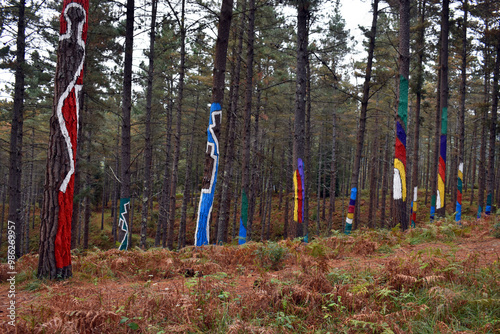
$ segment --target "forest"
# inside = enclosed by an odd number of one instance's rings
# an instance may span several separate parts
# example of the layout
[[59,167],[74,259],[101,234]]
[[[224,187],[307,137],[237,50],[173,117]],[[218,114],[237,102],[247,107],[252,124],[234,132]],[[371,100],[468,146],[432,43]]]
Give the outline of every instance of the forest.
[[[208,219],[205,244],[240,242],[240,216],[245,218],[246,241],[329,235],[335,230],[348,232],[360,228],[407,228],[438,216],[476,217],[494,212],[500,201],[500,182],[495,182],[500,166],[495,160],[499,150],[497,129],[498,83],[500,56],[499,4],[493,1],[428,1],[372,1],[372,26],[363,28],[364,41],[355,41],[340,13],[341,1],[284,3],[244,1],[216,3],[155,1],[136,3],[130,0],[126,3],[90,2],[81,83],[78,88],[74,163],[72,157],[74,199],[69,211],[71,247],[91,248],[91,220],[100,220],[101,237],[117,245],[123,242],[120,201],[129,198],[126,221],[130,226],[130,246],[180,248],[194,244],[198,223],[200,190],[207,182],[206,142],[207,109],[214,101],[223,105],[217,130],[217,161],[216,184]],[[63,43],[57,40],[61,1],[10,1],[1,9],[2,69],[13,74],[5,85],[1,107],[1,183],[2,218],[0,242],[7,240],[7,220],[16,222],[16,258],[40,248],[40,223],[54,205],[44,202],[44,190],[51,186],[48,152],[57,143],[48,137],[56,123],[51,121],[55,81],[65,79],[56,75],[57,59],[78,55],[63,51]],[[363,44],[365,54],[356,61],[351,56],[356,42]],[[301,163],[300,190],[295,179]]]
[[[458,330],[492,333],[500,329],[499,265],[500,151],[497,117],[500,67],[500,2],[491,0],[369,0],[371,21],[349,30],[341,10],[346,1],[190,0],[49,1],[43,0],[6,0],[0,6],[0,211],[0,296],[11,291],[14,283],[3,284],[14,270],[17,287],[17,324],[19,332],[114,332],[338,333],[451,333]],[[13,324],[7,314],[0,314],[0,328],[11,333]]]

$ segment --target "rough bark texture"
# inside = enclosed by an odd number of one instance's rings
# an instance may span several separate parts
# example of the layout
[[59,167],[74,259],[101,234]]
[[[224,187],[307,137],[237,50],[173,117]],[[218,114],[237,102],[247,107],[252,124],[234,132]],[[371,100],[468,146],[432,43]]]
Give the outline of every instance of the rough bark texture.
[[55,81],[55,94],[52,117],[50,119],[50,132],[43,203],[41,213],[41,221],[38,272],[38,277],[59,278],[66,278],[72,276],[70,251],[71,245],[71,224],[73,203],[74,177],[74,157],[76,153],[79,106],[83,75],[83,68],[87,27],[88,1],[65,1],[63,5]]
[[14,224],[15,228],[15,255],[17,259],[23,255],[21,246],[22,242],[22,194],[21,190],[22,162],[23,115],[24,109],[25,73],[24,75],[26,41],[25,32],[25,0],[20,0],[18,6],[18,23],[17,28],[15,82],[14,91],[14,102],[10,138],[9,168],[8,191],[9,199],[8,222],[8,226]]

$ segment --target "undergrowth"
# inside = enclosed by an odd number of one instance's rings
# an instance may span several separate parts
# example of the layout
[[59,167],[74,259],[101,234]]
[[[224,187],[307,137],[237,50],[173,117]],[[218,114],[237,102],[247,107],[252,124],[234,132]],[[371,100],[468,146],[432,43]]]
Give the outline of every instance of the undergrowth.
[[[188,247],[176,252],[161,249],[121,251],[95,249],[85,252],[74,252],[72,259],[74,276],[67,281],[53,282],[36,279],[37,255],[26,255],[17,263],[19,294],[26,300],[18,309],[17,330],[22,333],[223,333],[453,333],[457,332],[494,333],[500,331],[500,260],[498,256],[498,241],[492,237],[494,221],[480,221],[457,226],[448,220],[402,232],[399,228],[388,230],[360,230],[350,236],[340,235],[312,240],[308,245],[298,240],[261,243],[251,242],[241,246],[209,246],[201,248]],[[0,332],[15,332],[6,322],[0,324]],[[486,242],[488,247],[480,248]]]

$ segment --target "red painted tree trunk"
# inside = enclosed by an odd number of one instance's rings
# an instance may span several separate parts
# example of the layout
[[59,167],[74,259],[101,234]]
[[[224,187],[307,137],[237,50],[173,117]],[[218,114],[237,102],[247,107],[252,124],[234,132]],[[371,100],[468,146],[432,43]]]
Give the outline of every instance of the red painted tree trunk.
[[70,251],[71,245],[71,227],[73,204],[73,199],[75,164],[80,98],[83,80],[83,68],[85,56],[85,45],[87,34],[88,0],[64,1],[60,24],[59,46],[55,82],[55,95],[52,116],[50,120],[50,135],[44,196],[41,217],[40,242],[38,272],[38,277],[59,278],[66,278],[72,276]]

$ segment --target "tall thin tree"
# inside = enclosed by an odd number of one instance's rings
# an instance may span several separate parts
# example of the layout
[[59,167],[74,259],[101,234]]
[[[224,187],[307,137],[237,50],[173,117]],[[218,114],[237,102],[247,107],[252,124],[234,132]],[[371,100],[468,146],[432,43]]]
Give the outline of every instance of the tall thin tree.
[[157,10],[157,0],[153,0],[151,6],[150,46],[149,46],[148,61],[149,59],[147,78],[146,105],[145,134],[144,165],[144,176],[142,201],[141,224],[140,241],[140,245],[143,249],[146,248],[147,230],[147,226],[149,203],[151,200],[151,179],[152,157],[151,123],[153,87],[154,71],[155,49],[156,22]]
[[369,40],[368,49],[368,56],[364,80],[358,131],[357,130],[356,149],[354,159],[354,164],[351,177],[351,190],[350,199],[345,228],[344,230],[346,234],[350,233],[352,228],[355,208],[358,191],[358,183],[361,158],[363,147],[369,97],[371,76],[374,53],[377,27],[378,9],[379,0],[373,0],[372,7],[373,15],[371,29],[368,35]]
[[440,96],[441,124],[440,149],[439,155],[437,184],[436,205],[436,214],[440,216],[445,216],[445,195],[446,175],[447,141],[448,106],[448,96],[449,92],[448,79],[448,59],[449,9],[449,0],[443,0],[441,23],[440,68]]
[[224,99],[226,59],[232,15],[233,0],[223,0],[220,13],[218,32],[215,49],[214,67],[213,74],[212,101],[210,113],[210,120],[207,132],[208,137],[207,142],[207,148],[205,154],[204,174],[202,184],[195,235],[195,245],[199,246],[208,244],[209,240],[209,221],[212,208],[217,178],[217,174],[219,159],[219,147],[218,138],[220,133],[220,129],[222,116],[222,104]]
[[410,65],[409,40],[410,42],[410,0],[400,0],[399,18],[399,85],[398,112],[396,118],[396,131],[395,148],[394,171],[393,196],[395,203],[395,224],[400,224],[403,230],[408,229],[408,221],[406,212],[407,182],[407,176],[406,163],[407,159],[406,140],[406,132],[408,112],[409,69]]
[[119,225],[119,234],[120,250],[127,250],[129,245],[130,231],[129,227],[130,205],[130,187],[131,147],[131,134],[132,82],[133,39],[134,35],[134,15],[135,5],[134,0],[127,0],[126,11],[125,49],[124,64],[123,90],[122,95],[122,111],[121,152],[121,173],[120,202]]
[[16,243],[15,244],[15,255],[17,259],[23,255],[22,246],[22,233],[23,229],[22,220],[22,193],[21,188],[22,166],[22,151],[23,129],[24,98],[25,86],[25,60],[26,38],[26,18],[25,14],[26,4],[26,0],[20,0],[18,4],[18,21],[17,27],[15,77],[14,100],[10,138],[9,172],[8,187],[9,208],[8,213],[8,229],[10,225],[15,226]]

